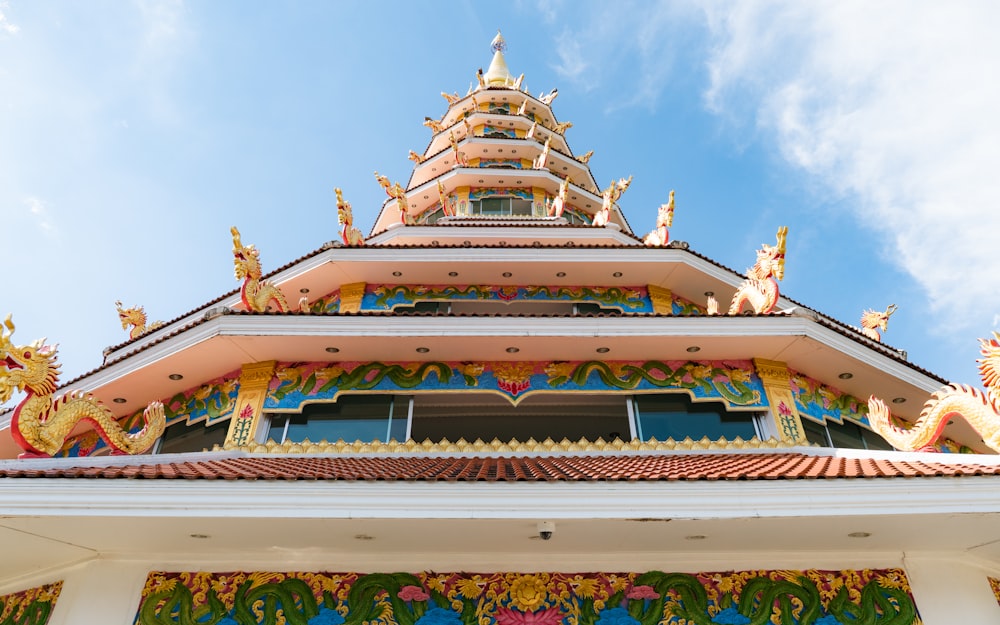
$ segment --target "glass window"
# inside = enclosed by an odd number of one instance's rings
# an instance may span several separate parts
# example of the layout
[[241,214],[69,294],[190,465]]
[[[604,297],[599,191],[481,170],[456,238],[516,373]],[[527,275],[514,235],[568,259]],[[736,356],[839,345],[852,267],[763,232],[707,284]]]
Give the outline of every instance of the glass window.
[[628,440],[630,432],[627,405],[628,398],[620,395],[587,395],[553,394],[528,396],[515,407],[506,398],[485,394],[428,394],[413,396],[412,439],[419,441],[429,439],[436,442],[445,439],[453,441],[463,438],[468,441],[498,439],[505,442],[515,439],[522,442],[532,438],[537,441],[566,439],[577,441],[583,438],[592,441],[602,438],[606,441],[615,439]]
[[805,417],[801,419],[809,443],[825,447],[878,450],[892,451],[893,447],[879,435],[859,425],[849,421],[838,423],[830,421],[821,424]]
[[331,443],[341,439],[346,442],[369,441],[406,440],[406,401],[402,402],[403,411],[401,415],[394,415],[395,402],[393,396],[385,395],[341,396],[335,403],[312,404],[305,406],[300,414],[277,414],[272,416],[269,434],[269,438],[278,442],[290,441],[300,442],[306,439],[315,442],[325,440]]
[[686,395],[672,394],[656,394],[635,396],[635,412],[638,437],[642,440],[654,439],[661,441],[669,439],[682,440],[687,437],[697,440],[707,436],[711,440],[722,438],[729,440],[739,437],[745,440],[757,435],[753,413],[727,413],[723,405],[716,402],[694,404]]
[[831,444],[828,438],[826,428],[823,424],[817,423],[807,418],[801,418],[807,441],[811,444],[818,445],[822,447],[830,447]]
[[189,424],[183,421],[173,424],[166,428],[157,449],[157,454],[205,451],[216,445],[223,445],[231,422],[225,420],[206,427],[204,422]]
[[494,197],[471,201],[471,211],[474,215],[497,216],[532,216],[532,201],[521,198],[513,197]]

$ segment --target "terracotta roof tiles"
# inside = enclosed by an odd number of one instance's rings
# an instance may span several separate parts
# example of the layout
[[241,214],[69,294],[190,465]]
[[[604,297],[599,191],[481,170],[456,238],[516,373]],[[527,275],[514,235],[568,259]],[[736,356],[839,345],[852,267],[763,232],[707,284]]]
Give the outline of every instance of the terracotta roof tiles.
[[91,458],[58,461],[58,466],[32,468],[35,460],[0,463],[0,478],[43,479],[51,478],[90,479],[336,481],[503,482],[642,482],[867,479],[981,476],[1000,475],[1000,464],[971,458],[967,463],[948,456],[940,462],[912,459],[912,455],[901,454],[902,459],[841,457],[819,454],[789,452],[781,453],[733,453],[612,455],[436,457],[432,456],[320,457],[243,455],[234,457],[186,459],[191,455],[133,458],[134,464],[106,464]]

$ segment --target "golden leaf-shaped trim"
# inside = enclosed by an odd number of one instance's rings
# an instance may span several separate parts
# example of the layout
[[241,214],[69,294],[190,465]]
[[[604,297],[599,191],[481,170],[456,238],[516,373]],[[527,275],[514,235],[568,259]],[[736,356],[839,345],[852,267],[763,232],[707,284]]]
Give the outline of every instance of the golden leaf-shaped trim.
[[571,452],[679,451],[775,449],[791,447],[773,437],[763,441],[755,437],[745,440],[739,437],[729,440],[722,438],[715,440],[704,437],[698,440],[688,438],[678,441],[671,439],[660,441],[653,439],[646,441],[616,439],[605,442],[602,437],[592,442],[582,437],[579,441],[545,439],[540,442],[531,438],[523,442],[513,439],[506,442],[495,439],[487,443],[479,439],[469,443],[463,437],[453,442],[444,439],[436,443],[426,439],[421,442],[410,440],[401,442],[393,440],[386,442],[377,441],[331,442],[325,440],[316,442],[310,441],[278,443],[272,440],[262,443],[239,445],[227,444],[221,447],[215,446],[214,451],[240,451],[256,454],[371,454],[388,455],[404,453],[518,453],[522,454]]

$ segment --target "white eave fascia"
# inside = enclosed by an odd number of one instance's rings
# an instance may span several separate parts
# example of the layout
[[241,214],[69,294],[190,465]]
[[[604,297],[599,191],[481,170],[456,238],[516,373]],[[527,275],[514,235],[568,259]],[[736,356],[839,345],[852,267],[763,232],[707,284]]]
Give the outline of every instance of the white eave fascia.
[[491,317],[486,325],[481,317],[356,315],[346,316],[318,315],[270,315],[218,315],[76,381],[73,386],[97,388],[123,377],[136,368],[141,368],[217,336],[300,336],[327,335],[334,331],[341,337],[426,337],[443,338],[596,336],[609,337],[718,337],[801,336],[818,342],[929,393],[941,387],[939,381],[806,317],[786,316],[754,317],[530,317]]
[[10,478],[0,481],[0,505],[9,516],[110,516],[136,518],[181,517],[372,519],[504,519],[537,518],[568,519],[621,519],[635,516],[680,519],[712,519],[962,514],[997,514],[1000,510],[1000,491],[994,476],[876,479],[630,482],[489,483],[449,483],[345,481],[227,480],[136,480],[114,479]]

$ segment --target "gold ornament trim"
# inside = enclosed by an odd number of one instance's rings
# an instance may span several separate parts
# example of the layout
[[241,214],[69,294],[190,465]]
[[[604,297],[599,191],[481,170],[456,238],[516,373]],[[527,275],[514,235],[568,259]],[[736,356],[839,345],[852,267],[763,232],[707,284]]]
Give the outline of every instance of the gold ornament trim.
[[470,442],[462,438],[454,442],[444,439],[438,442],[427,440],[420,442],[412,440],[401,442],[393,440],[388,442],[375,441],[331,442],[325,440],[314,442],[307,439],[303,441],[278,443],[272,440],[266,442],[241,445],[226,442],[222,447],[216,446],[213,451],[241,451],[249,453],[288,454],[343,454],[460,453],[485,453],[504,452],[527,453],[556,452],[677,451],[732,450],[780,449],[791,446],[775,439],[761,440],[755,437],[745,440],[739,437],[729,440],[722,438],[715,440],[704,437],[698,440],[688,438],[678,441],[673,439],[641,441],[604,440],[600,438],[595,441],[584,439],[573,441],[566,439],[555,441],[550,438],[540,441],[532,439],[522,442],[515,439],[505,442],[497,439],[487,442],[480,439]]
[[340,292],[340,304],[339,311],[342,313],[355,313],[360,312],[363,298],[367,284],[363,282],[354,283],[341,285]]
[[670,289],[650,284],[647,284],[647,289],[655,314],[672,314],[672,293]]
[[255,440],[257,430],[260,426],[264,403],[268,387],[276,369],[277,361],[266,361],[257,363],[250,363],[243,365],[239,383],[239,389],[226,440],[226,444],[235,444],[242,445],[251,443]]

